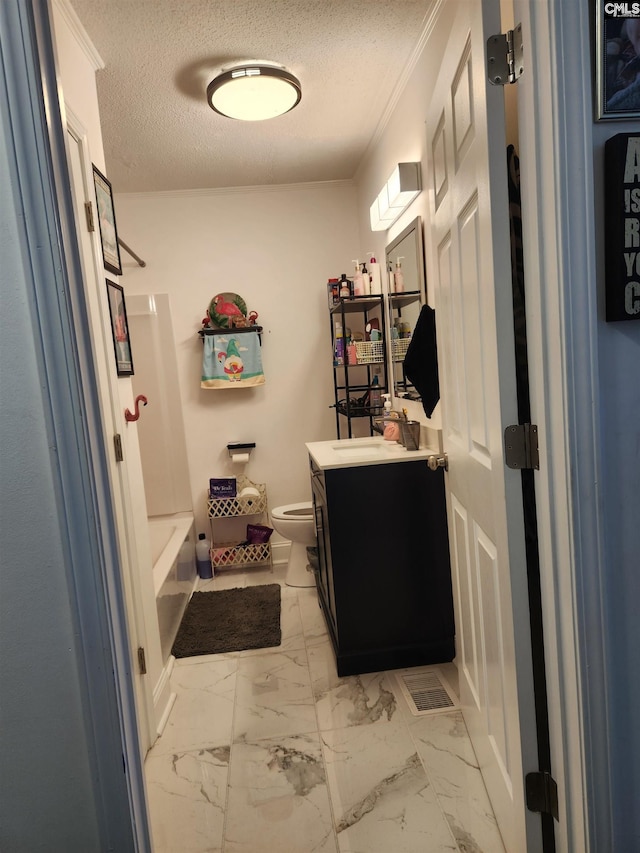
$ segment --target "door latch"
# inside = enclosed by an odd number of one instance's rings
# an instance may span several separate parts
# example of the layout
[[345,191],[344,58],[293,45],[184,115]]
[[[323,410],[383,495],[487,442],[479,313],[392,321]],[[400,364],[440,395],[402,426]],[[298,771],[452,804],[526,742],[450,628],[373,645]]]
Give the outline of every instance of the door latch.
[[427,464],[430,470],[435,471],[442,467],[446,472],[448,469],[448,457],[446,453],[440,455],[432,455],[427,458]]

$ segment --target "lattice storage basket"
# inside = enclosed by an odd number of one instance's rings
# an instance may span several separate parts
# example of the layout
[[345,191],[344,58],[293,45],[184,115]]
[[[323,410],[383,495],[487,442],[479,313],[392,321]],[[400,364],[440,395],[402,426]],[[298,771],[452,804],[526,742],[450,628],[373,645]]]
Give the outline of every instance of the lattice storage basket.
[[263,543],[252,545],[236,545],[232,543],[215,543],[211,548],[210,553],[211,561],[214,568],[218,568],[240,566],[250,564],[270,563],[271,559],[271,549],[269,543]]
[[355,343],[356,348],[357,362],[359,364],[379,363],[383,361],[384,355],[384,341],[367,341],[363,342],[357,341]]
[[392,339],[392,358],[394,362],[400,362],[404,361],[410,342],[411,338]]
[[[209,518],[226,518],[259,514],[267,511],[267,504],[266,485],[254,483],[244,476],[238,476],[237,481],[237,495],[233,498],[208,498],[208,512]],[[246,487],[258,490],[258,496],[248,496],[242,497],[241,493]]]

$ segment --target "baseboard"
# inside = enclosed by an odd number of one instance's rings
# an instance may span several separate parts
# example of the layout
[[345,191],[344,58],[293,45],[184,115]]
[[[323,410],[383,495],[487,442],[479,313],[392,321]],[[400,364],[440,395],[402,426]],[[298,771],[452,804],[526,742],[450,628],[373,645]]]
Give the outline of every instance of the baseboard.
[[158,736],[162,733],[167,721],[172,707],[175,701],[176,695],[171,690],[170,678],[175,661],[175,657],[171,655],[165,665],[161,675],[153,691],[154,711],[156,723],[156,731]]

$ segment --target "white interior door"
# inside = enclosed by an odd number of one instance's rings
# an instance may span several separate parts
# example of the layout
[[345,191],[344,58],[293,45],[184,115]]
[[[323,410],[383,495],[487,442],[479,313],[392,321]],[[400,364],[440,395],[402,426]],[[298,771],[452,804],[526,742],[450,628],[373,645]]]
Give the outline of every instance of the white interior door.
[[485,67],[486,36],[500,31],[499,0],[457,0],[450,38],[427,115],[430,206],[429,247],[430,281],[434,286],[442,403],[443,445],[448,456],[447,493],[457,635],[457,657],[464,714],[508,853],[541,850],[540,817],[527,811],[524,802],[524,773],[537,769],[520,473],[504,468],[503,427],[517,422],[503,90],[488,85]]
[[[102,287],[104,276],[96,283],[95,258],[93,240],[85,225],[84,202],[94,201],[91,179],[91,164],[85,139],[77,121],[69,116],[67,146],[80,250],[83,266],[87,303],[93,331],[95,365],[99,380],[98,390],[103,417],[104,433],[102,440],[109,449],[112,445],[112,436],[118,431],[114,417],[114,410],[118,405],[117,390],[111,387],[109,365],[111,341],[106,340],[105,325],[98,300],[98,285]],[[149,648],[142,601],[142,595],[137,578],[137,563],[130,544],[131,538],[128,532],[129,518],[126,490],[122,482],[122,475],[112,454],[108,453],[109,473],[118,534],[127,612],[127,626],[136,697],[136,714],[142,759],[154,741],[156,728],[152,687],[147,675],[139,673],[136,655],[137,647]]]

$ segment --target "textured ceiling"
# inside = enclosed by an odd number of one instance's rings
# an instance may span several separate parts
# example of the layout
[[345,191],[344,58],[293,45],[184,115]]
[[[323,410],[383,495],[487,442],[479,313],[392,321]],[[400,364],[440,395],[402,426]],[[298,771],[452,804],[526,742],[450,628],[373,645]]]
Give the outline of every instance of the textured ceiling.
[[[72,5],[106,66],[96,73],[108,176],[116,192],[131,192],[257,185],[352,179],[420,38],[432,0],[71,0]],[[284,65],[302,81],[302,101],[291,113],[255,124],[227,119],[213,112],[206,101],[206,87],[220,66],[247,59],[269,60]]]

